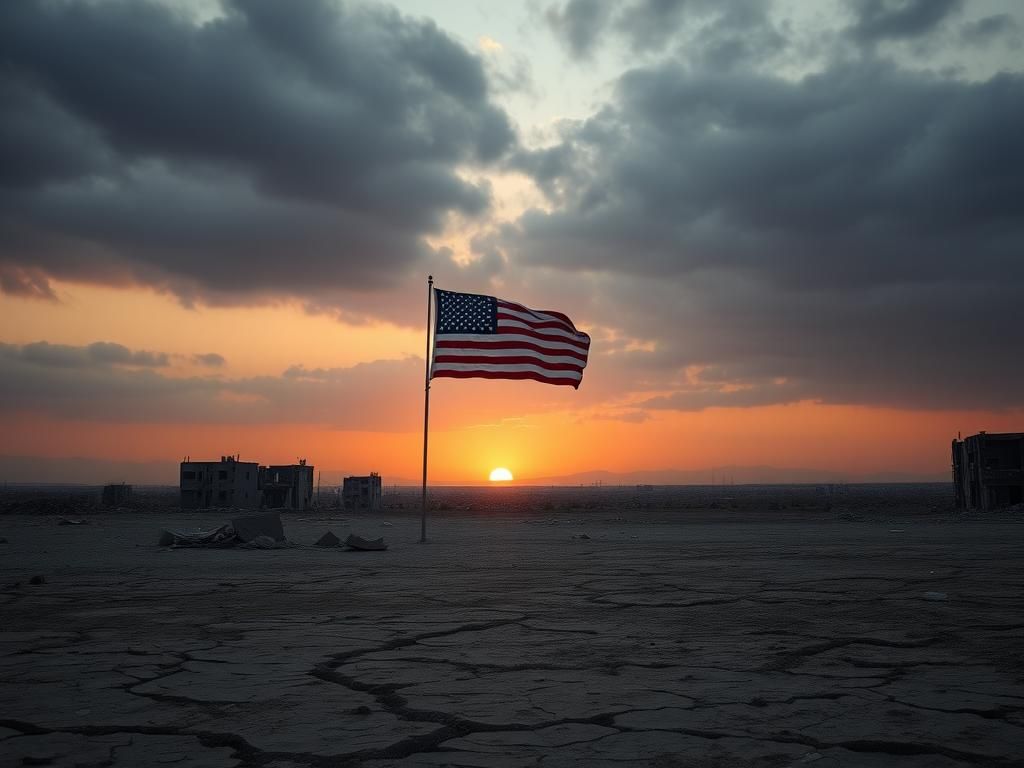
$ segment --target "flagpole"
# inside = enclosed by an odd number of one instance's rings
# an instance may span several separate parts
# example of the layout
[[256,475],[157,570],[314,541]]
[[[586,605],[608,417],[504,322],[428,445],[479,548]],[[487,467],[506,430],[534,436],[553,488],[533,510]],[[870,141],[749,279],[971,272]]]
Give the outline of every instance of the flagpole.
[[430,379],[431,355],[432,294],[433,276],[428,274],[428,292],[426,338],[425,377],[424,424],[421,512],[421,544],[426,542],[427,478],[427,458]]

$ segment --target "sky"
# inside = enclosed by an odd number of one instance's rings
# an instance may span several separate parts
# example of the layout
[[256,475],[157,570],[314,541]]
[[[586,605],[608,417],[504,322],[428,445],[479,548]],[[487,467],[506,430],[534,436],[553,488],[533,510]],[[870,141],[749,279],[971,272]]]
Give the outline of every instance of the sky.
[[1024,430],[1024,7],[1013,0],[734,0],[527,0],[509,3],[413,0],[388,3],[254,0],[44,0],[0,6],[0,480],[91,479],[100,482],[175,479],[175,462],[232,454],[267,464],[305,458],[324,471],[418,479],[421,464],[427,274],[443,289],[487,294],[565,313],[594,340],[580,390],[525,381],[436,380],[431,387],[430,478],[437,482],[482,482],[499,465],[523,481],[591,472],[688,471],[743,481],[749,467],[792,468],[792,478],[945,477],[956,434]]

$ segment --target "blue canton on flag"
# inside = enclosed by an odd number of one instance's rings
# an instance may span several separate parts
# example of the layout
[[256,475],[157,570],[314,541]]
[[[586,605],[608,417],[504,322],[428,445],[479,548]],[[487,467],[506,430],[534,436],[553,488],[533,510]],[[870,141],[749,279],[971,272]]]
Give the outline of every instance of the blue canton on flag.
[[453,292],[436,289],[438,310],[437,333],[495,333],[497,329],[497,298],[489,296]]

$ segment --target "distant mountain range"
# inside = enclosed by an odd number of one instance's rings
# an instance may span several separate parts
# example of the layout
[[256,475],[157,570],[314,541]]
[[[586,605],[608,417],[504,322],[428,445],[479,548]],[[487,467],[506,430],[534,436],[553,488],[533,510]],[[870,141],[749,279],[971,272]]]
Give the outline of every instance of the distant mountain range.
[[[768,466],[726,466],[694,470],[669,469],[616,472],[597,470],[569,474],[517,479],[515,485],[666,485],[671,484],[694,485],[829,483],[945,482],[950,480],[949,471],[930,473],[895,472],[857,473],[805,468],[783,468]],[[125,482],[143,485],[175,485],[178,481],[178,463],[170,461],[135,462],[80,458],[49,458],[14,456],[0,456],[0,483],[61,483],[99,485],[110,483]],[[362,473],[368,470],[348,471],[330,469],[322,471],[322,482],[324,486],[338,485],[343,476]],[[417,479],[383,475],[384,486],[416,486],[421,482]],[[439,481],[432,478],[431,483],[437,485],[484,485],[483,480]]]

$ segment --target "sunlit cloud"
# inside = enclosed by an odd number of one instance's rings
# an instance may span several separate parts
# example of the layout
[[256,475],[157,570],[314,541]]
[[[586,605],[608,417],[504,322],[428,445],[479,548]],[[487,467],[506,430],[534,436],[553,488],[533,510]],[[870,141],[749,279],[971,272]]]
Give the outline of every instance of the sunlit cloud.
[[504,46],[499,42],[490,36],[484,35],[478,38],[478,48],[486,53],[499,53],[504,50]]

